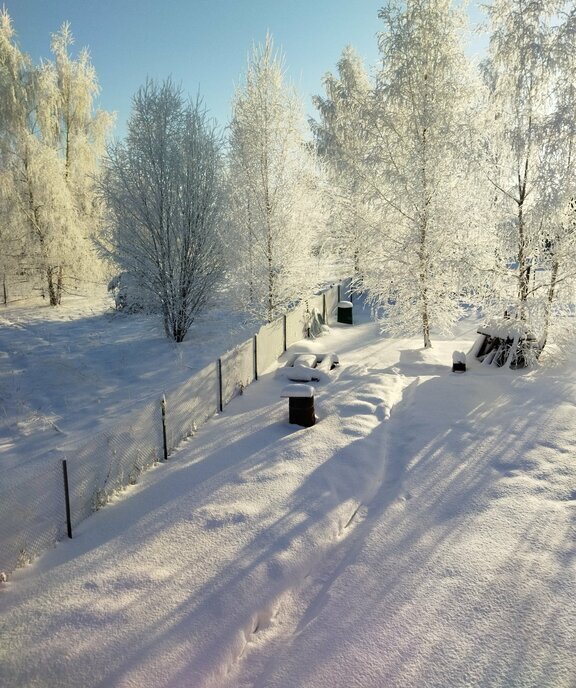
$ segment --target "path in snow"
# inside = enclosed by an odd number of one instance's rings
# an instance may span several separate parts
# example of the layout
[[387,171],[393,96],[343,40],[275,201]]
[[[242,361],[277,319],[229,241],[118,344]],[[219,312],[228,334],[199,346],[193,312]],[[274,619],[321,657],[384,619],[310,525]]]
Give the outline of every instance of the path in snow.
[[303,430],[287,424],[286,400],[278,398],[285,380],[267,374],[199,431],[168,463],[147,473],[139,484],[81,525],[73,541],[63,543],[0,587],[0,683],[10,686],[115,687],[271,688],[341,686],[422,688],[499,687],[566,688],[575,684],[574,510],[575,506],[574,417],[576,385],[572,371],[508,374],[474,367],[464,375],[450,374],[451,350],[467,348],[463,341],[438,344],[434,351],[419,352],[415,341],[381,340],[372,324],[337,328],[327,337],[301,347],[339,352],[342,363],[330,382],[317,384],[318,425]]
[[[287,628],[266,643],[253,642],[253,652],[228,685],[267,688],[350,686],[398,688],[496,687],[568,688],[576,685],[576,530],[576,438],[575,434],[576,384],[563,373],[500,374],[475,368],[464,376],[444,375],[416,379],[392,413],[384,481],[366,508],[352,538],[341,543],[303,586]],[[400,363],[398,369],[408,376],[417,371]]]

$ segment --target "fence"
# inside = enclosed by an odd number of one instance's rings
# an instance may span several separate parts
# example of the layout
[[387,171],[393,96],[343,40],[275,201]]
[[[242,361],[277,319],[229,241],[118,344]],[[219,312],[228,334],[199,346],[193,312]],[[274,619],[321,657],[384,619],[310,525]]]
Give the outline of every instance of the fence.
[[36,270],[25,270],[16,274],[0,273],[0,303],[5,305],[34,298],[43,294],[44,286],[40,272]]
[[256,335],[223,355],[215,362],[197,372],[183,384],[169,391],[160,399],[153,399],[130,411],[126,419],[92,437],[84,444],[73,450],[47,456],[38,472],[0,491],[0,577],[26,563],[64,537],[79,523],[102,506],[119,490],[138,481],[140,474],[153,464],[167,458],[184,439],[193,435],[196,430],[275,363],[288,346],[309,335],[310,312],[315,308],[330,324],[342,287],[336,285],[298,305],[286,315],[262,327]]

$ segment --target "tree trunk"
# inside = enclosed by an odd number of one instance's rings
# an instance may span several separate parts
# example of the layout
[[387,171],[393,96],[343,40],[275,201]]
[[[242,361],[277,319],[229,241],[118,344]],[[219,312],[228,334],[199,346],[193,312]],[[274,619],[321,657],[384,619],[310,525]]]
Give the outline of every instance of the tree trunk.
[[[422,182],[423,206],[422,217],[420,221],[419,246],[418,250],[421,311],[421,319],[424,348],[431,348],[430,330],[429,297],[428,292],[429,278],[426,251],[428,238],[427,235],[429,212],[430,199],[428,195],[427,143],[427,131],[424,127],[422,134]],[[425,81],[427,84],[427,76],[425,76]]]
[[268,303],[267,307],[268,313],[268,322],[272,322],[274,309],[274,300],[275,283],[273,269],[271,238],[270,233],[268,233],[267,244],[268,278]]
[[527,305],[529,290],[530,268],[526,251],[526,231],[523,213],[523,203],[524,199],[522,195],[518,209],[518,265],[519,273],[518,277],[519,281],[518,289],[519,309],[519,316],[520,320],[525,321],[527,316]]
[[63,267],[61,264],[57,269],[57,295],[58,305],[60,305],[62,297],[63,289]]
[[58,291],[55,272],[55,268],[50,266],[46,268],[46,273],[50,306],[55,306],[59,305]]
[[431,348],[432,346],[430,335],[430,322],[429,309],[428,286],[428,274],[425,255],[426,227],[425,223],[421,229],[419,257],[420,267],[419,277],[420,285],[421,315],[422,332],[423,338],[424,348]]
[[[266,204],[267,245],[266,247],[267,255],[268,287],[268,302],[267,306],[268,316],[268,322],[272,322],[276,303],[276,283],[274,271],[272,230],[270,220],[271,208],[267,199]],[[266,196],[268,196],[267,189],[266,191]]]
[[554,259],[551,272],[551,279],[548,291],[545,314],[543,332],[540,342],[540,349],[543,350],[546,344],[551,318],[552,310],[557,282],[559,267],[559,260]]

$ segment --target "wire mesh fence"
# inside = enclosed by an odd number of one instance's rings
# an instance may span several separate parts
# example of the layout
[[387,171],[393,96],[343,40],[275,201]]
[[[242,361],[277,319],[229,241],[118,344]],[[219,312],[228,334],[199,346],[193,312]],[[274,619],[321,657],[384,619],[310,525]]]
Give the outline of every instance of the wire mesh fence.
[[325,293],[325,306],[326,320],[327,324],[335,322],[336,318],[337,305],[339,300],[339,291],[340,293],[339,285],[335,285],[328,289]]
[[217,412],[219,404],[219,379],[217,363],[212,363],[193,375],[184,383],[166,394],[166,420],[167,452],[171,453],[182,441],[194,434],[196,430]]
[[287,347],[306,337],[309,320],[309,314],[305,301],[297,306],[286,315],[286,343]]
[[33,476],[29,476],[23,481],[0,490],[0,573],[8,573],[26,564],[65,536],[66,530],[65,502],[61,461],[52,459]]
[[6,305],[33,298],[43,294],[43,287],[44,287],[40,273],[36,270],[27,270],[14,274],[0,273],[0,303]]
[[311,311],[315,310],[330,322],[337,305],[341,289],[338,285],[299,304],[285,316],[263,326],[255,336],[221,356],[219,360],[194,373],[186,382],[166,392],[164,397],[153,398],[130,410],[126,417],[109,428],[92,437],[79,447],[61,454],[47,456],[38,471],[19,482],[0,488],[0,576],[4,576],[52,546],[92,513],[105,505],[114,494],[139,480],[140,475],[153,464],[167,457],[188,437],[264,372],[272,367],[288,346],[308,336]]
[[256,349],[257,373],[259,375],[268,369],[275,363],[285,350],[285,318],[283,316],[261,328],[256,336]]
[[225,406],[236,396],[242,393],[245,387],[252,383],[256,376],[256,353],[255,348],[256,344],[255,339],[250,339],[222,356],[220,360],[221,390],[221,406]]
[[109,501],[114,494],[126,486],[136,483],[141,473],[161,458],[163,445],[161,410],[161,404],[154,399],[133,410],[125,420],[91,438],[88,442],[73,453],[67,454],[69,478],[72,524],[76,525]]

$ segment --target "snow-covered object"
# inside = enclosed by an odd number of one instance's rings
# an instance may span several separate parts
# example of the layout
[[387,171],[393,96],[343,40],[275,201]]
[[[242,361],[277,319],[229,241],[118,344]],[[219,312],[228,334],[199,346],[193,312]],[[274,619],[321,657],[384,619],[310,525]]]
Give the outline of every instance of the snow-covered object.
[[[326,343],[347,357],[316,398],[322,420],[310,433],[285,424],[287,402],[279,397],[284,381],[265,375],[205,426],[168,461],[145,474],[109,505],[84,522],[73,540],[65,540],[29,566],[17,571],[0,590],[0,684],[57,688],[147,687],[162,688],[343,688],[349,686],[400,688],[498,688],[517,686],[564,688],[575,685],[576,603],[572,562],[576,469],[573,452],[576,369],[571,364],[509,378],[478,367],[465,378],[444,374],[453,349],[468,350],[469,322],[459,340],[441,341],[425,351],[417,339],[382,339],[374,323],[334,329]],[[31,327],[7,326],[5,309],[2,313],[0,372],[29,383],[26,388],[7,387],[6,413],[23,412],[20,397],[36,409],[58,405],[67,429],[91,430],[88,413],[78,413],[78,394],[115,384],[126,406],[151,389],[150,375],[171,376],[178,367],[163,358],[167,351],[189,352],[189,344],[173,349],[156,333],[150,338],[144,317],[138,337],[124,319],[84,318],[75,325],[89,353],[54,346],[54,335],[71,325],[61,313],[57,328],[37,322]],[[2,461],[29,461],[31,438],[13,423],[2,425],[3,437],[16,440]],[[214,340],[193,354],[214,355]],[[36,367],[37,376],[19,372],[16,364]],[[120,359],[128,345],[131,357]]]
[[293,366],[307,366],[312,368],[316,366],[317,362],[317,358],[315,354],[311,353],[309,354],[302,354],[298,355],[294,361]]
[[351,308],[353,307],[353,303],[352,302],[345,300],[343,300],[338,302],[338,308]]
[[339,365],[339,358],[337,354],[333,352],[322,354],[316,354],[317,362],[316,368],[324,371],[328,372],[332,370]]
[[526,329],[526,323],[519,320],[513,320],[505,318],[491,319],[482,324],[478,329],[478,333],[503,339],[513,339],[517,337],[521,339],[531,338]]
[[315,373],[314,369],[309,366],[301,365],[294,365],[296,366],[289,367],[286,372],[286,376],[289,380],[303,382],[308,382],[314,379],[318,380],[319,376]]
[[452,355],[452,360],[454,364],[465,364],[466,362],[466,355],[464,352],[460,351],[454,351]]
[[325,325],[323,316],[317,309],[313,307],[310,312],[308,328],[310,337],[315,338],[324,334],[329,333],[329,328]]
[[470,355],[481,360],[483,365],[516,369],[526,367],[535,363],[541,352],[541,348],[534,336],[526,328],[526,323],[519,320],[498,319],[487,322],[478,329],[479,336],[470,351]]
[[299,384],[295,384],[291,385],[288,385],[283,388],[280,396],[283,398],[310,398],[314,397],[314,389],[311,385]]
[[466,371],[466,356],[464,352],[458,351],[454,351],[452,357],[453,362],[452,367],[452,372],[462,373]]
[[[330,380],[329,374],[339,363],[339,359],[338,355],[332,352],[328,353],[302,353],[300,352],[288,357],[286,364],[277,370],[277,376],[286,378],[290,380],[306,382],[311,380],[324,381],[326,382]],[[301,360],[309,361],[304,366],[299,362]]]
[[315,379],[319,379],[318,375],[315,375],[314,370],[317,364],[317,359],[315,354],[312,353],[308,354],[301,354],[296,357],[293,364],[287,372],[287,376],[290,380],[306,382]]

